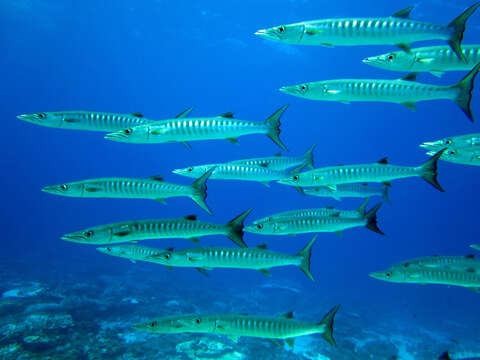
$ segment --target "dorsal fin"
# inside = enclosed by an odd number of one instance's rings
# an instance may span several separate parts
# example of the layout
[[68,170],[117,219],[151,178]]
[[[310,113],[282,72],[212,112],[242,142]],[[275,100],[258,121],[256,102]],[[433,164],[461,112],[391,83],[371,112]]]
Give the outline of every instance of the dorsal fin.
[[229,118],[234,118],[234,113],[232,112],[226,112],[222,114],[220,114],[220,117]]
[[135,117],[142,118],[143,118],[143,114],[139,112],[134,112],[129,115],[131,115]]
[[293,319],[294,318],[293,313],[293,311],[289,311],[285,313],[278,316],[276,317],[280,318],[282,318]]
[[148,178],[154,180],[159,181],[164,181],[163,177],[158,175],[155,175],[150,177]]
[[413,81],[413,82],[417,80],[417,77],[418,73],[410,73],[406,75],[402,77],[401,76],[401,80],[408,81]]
[[470,273],[474,273],[477,271],[473,268],[468,268],[466,271]]
[[365,186],[369,186],[369,184],[367,183],[363,183],[360,185]]
[[410,18],[410,14],[411,12],[414,8],[414,6],[410,6],[410,7],[403,9],[397,12],[392,15],[391,16],[391,17],[402,18],[406,19]]
[[174,251],[174,247],[169,247],[171,248],[167,248],[166,251],[173,252]]
[[387,157],[385,157],[377,161],[378,164],[384,164],[382,165],[388,164],[388,160]]
[[256,246],[255,247],[255,248],[260,249],[266,250],[267,248],[267,244],[265,243],[261,243],[263,244],[260,244]]
[[197,220],[197,216],[195,215],[189,215],[182,217],[187,220]]
[[282,156],[281,152],[277,152],[279,153],[275,153],[273,156],[277,157],[281,157]]
[[190,107],[183,111],[174,117],[177,118],[184,118],[188,116],[193,109],[193,105],[192,107]]
[[327,206],[326,209],[327,209],[331,210],[335,208],[332,206]]
[[473,254],[469,254],[465,256],[465,258],[474,259],[475,259],[475,255]]

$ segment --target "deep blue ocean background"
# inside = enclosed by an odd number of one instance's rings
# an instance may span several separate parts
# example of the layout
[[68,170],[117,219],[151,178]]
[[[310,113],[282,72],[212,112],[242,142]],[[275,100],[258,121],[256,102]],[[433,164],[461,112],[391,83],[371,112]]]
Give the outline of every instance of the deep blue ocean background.
[[[427,359],[453,347],[480,352],[480,295],[461,287],[395,284],[374,280],[367,275],[409,258],[428,255],[461,255],[474,252],[468,245],[480,242],[478,216],[480,168],[440,162],[439,181],[446,191],[442,194],[419,178],[395,181],[390,191],[391,205],[385,203],[378,214],[380,228],[388,235],[384,237],[362,228],[347,230],[343,236],[321,233],[312,255],[312,271],[317,281],[312,283],[295,267],[274,268],[271,279],[255,271],[214,270],[207,279],[193,269],[166,270],[163,266],[104,256],[92,246],[63,242],[60,235],[92,226],[126,220],[199,214],[199,219],[224,223],[250,207],[255,208],[246,223],[275,212],[297,208],[332,206],[348,209],[357,207],[362,199],[345,199],[341,202],[325,198],[305,197],[291,188],[274,183],[268,188],[259,183],[213,180],[208,183],[208,202],[216,216],[210,217],[187,198],[169,198],[167,206],[148,200],[90,199],[59,197],[39,191],[43,186],[96,177],[145,177],[162,174],[167,181],[189,184],[192,180],[172,174],[170,170],[192,165],[271,155],[279,150],[264,134],[241,137],[237,146],[226,141],[191,142],[192,151],[180,144],[135,145],[105,141],[102,133],[45,128],[17,120],[15,115],[43,111],[84,110],[124,113],[141,112],[150,119],[170,118],[194,104],[193,116],[212,116],[232,110],[237,118],[262,121],[283,104],[292,104],[282,118],[281,138],[291,151],[285,155],[299,155],[316,142],[315,166],[373,162],[386,156],[392,164],[417,166],[428,159],[419,143],[454,135],[479,132],[478,123],[471,123],[454,103],[445,100],[419,103],[416,113],[397,104],[314,102],[279,93],[280,86],[310,81],[339,78],[397,78],[403,74],[366,66],[360,59],[392,50],[387,46],[321,48],[294,46],[264,40],[253,35],[258,29],[305,20],[330,17],[387,16],[413,3],[409,1],[350,0],[324,1],[293,0],[167,1],[34,1],[0,1],[0,31],[2,82],[0,89],[2,124],[2,232],[0,293],[34,282],[45,288],[42,296],[87,296],[93,301],[72,308],[73,325],[54,345],[70,343],[72,349],[81,349],[81,342],[71,334],[84,333],[94,340],[100,323],[113,317],[127,326],[150,317],[183,312],[243,312],[272,315],[294,309],[299,318],[317,322],[334,304],[343,303],[335,328],[338,349],[329,348],[319,336],[310,338],[331,359],[388,359],[397,354],[394,347],[385,346],[394,336],[412,340],[411,346],[425,351],[404,359]],[[170,349],[162,358],[189,359],[175,354],[175,345],[188,339],[206,338],[200,334],[140,337],[116,353],[112,345],[100,356],[95,349],[82,350],[85,358],[124,359],[130,345],[140,354]],[[417,1],[412,18],[447,24],[473,2],[465,0],[448,1]],[[255,348],[246,358],[321,359],[279,349],[260,339],[246,339],[234,344],[227,338],[207,336],[246,353]],[[245,240],[250,247],[267,241],[270,250],[297,253],[312,235],[265,237],[246,233]],[[469,21],[463,44],[473,43],[480,37],[480,12],[475,13]],[[461,72],[450,72],[440,79],[421,73],[419,81],[438,84],[453,84],[465,75]],[[183,248],[193,246],[188,240],[146,240],[142,245]],[[231,246],[229,240],[221,236],[202,238],[203,245]],[[352,341],[370,339],[369,348],[351,356]],[[57,352],[49,348],[32,351],[28,358],[44,358]],[[480,119],[480,94],[476,89],[471,111]],[[24,341],[7,339],[0,333],[0,348]],[[20,349],[3,358],[16,358],[29,349]],[[118,290],[118,298],[106,296],[105,289]],[[94,302],[103,304],[103,311],[92,311]],[[163,306],[168,301],[178,302],[178,308]],[[8,321],[23,322],[21,315]],[[114,328],[108,334],[116,339]],[[139,304],[127,302],[133,297]]]

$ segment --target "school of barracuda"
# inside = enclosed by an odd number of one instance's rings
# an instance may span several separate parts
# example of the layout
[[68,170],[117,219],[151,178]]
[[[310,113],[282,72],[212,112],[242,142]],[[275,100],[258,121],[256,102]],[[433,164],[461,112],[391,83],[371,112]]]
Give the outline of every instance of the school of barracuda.
[[[314,144],[301,155],[294,157],[283,156],[279,153],[266,157],[233,160],[229,162],[194,165],[172,170],[174,174],[197,179],[189,185],[171,183],[158,176],[146,178],[98,178],[72,181],[44,187],[42,192],[69,197],[152,199],[162,203],[173,197],[189,197],[208,214],[214,215],[207,203],[207,182],[214,179],[253,181],[268,185],[272,181],[294,187],[305,195],[334,198],[353,197],[366,199],[355,209],[338,209],[331,207],[303,209],[291,209],[255,220],[249,225],[243,224],[253,209],[246,210],[225,225],[199,220],[192,214],[181,218],[134,220],[95,226],[63,235],[65,241],[106,246],[96,248],[101,253],[130,260],[150,262],[168,267],[191,267],[206,275],[208,270],[220,268],[253,269],[269,275],[272,267],[294,265],[313,281],[314,277],[310,270],[311,254],[317,235],[297,254],[285,254],[267,250],[265,243],[248,249],[243,232],[265,235],[291,235],[303,233],[333,232],[339,234],[345,229],[362,226],[384,236],[377,224],[377,211],[383,206],[381,202],[367,210],[370,197],[378,196],[389,203],[388,192],[392,180],[419,176],[440,191],[444,191],[437,179],[438,160],[461,164],[480,166],[480,132],[427,141],[419,145],[432,157],[420,166],[389,165],[386,158],[371,163],[315,168],[313,158]],[[280,91],[293,96],[314,100],[348,103],[358,101],[399,103],[413,109],[419,101],[446,99],[454,101],[472,122],[474,118],[470,107],[475,78],[480,70],[480,44],[461,45],[468,18],[480,7],[478,1],[447,25],[417,21],[410,18],[411,6],[388,17],[323,19],[276,26],[259,30],[255,34],[262,38],[291,44],[320,46],[397,45],[401,50],[364,58],[363,63],[385,70],[411,72],[399,79],[340,79],[317,81],[282,87]],[[190,117],[192,106],[172,118],[157,121],[143,117],[141,113],[123,114],[83,111],[58,111],[19,115],[18,119],[46,127],[104,132],[107,140],[136,144],[178,142],[190,147],[190,141],[222,139],[237,143],[240,136],[252,134],[265,134],[282,150],[288,150],[280,138],[280,120],[289,105],[283,105],[263,122],[236,119],[232,111],[216,116]],[[335,305],[318,324],[295,321],[292,313],[271,317],[237,314],[187,314],[155,318],[133,326],[137,330],[161,334],[184,333],[210,333],[228,335],[234,340],[242,336],[266,338],[276,343],[283,338],[291,347],[295,337],[318,333],[331,345],[336,346],[333,334],[334,318],[341,305]],[[473,255],[457,256],[427,256],[404,261],[368,275],[374,278],[395,283],[438,284],[459,286],[480,292],[480,261]],[[198,247],[179,250],[164,247],[154,248],[137,245],[138,240],[159,239],[185,238],[199,244],[199,237],[217,234],[225,235],[239,247]],[[446,71],[468,71],[458,83],[447,87],[416,82],[416,72],[429,72],[439,77]],[[435,39],[447,40],[448,45],[411,48],[410,43]],[[472,249],[480,250],[480,244],[471,244]],[[448,360],[450,354],[446,353],[440,358]]]

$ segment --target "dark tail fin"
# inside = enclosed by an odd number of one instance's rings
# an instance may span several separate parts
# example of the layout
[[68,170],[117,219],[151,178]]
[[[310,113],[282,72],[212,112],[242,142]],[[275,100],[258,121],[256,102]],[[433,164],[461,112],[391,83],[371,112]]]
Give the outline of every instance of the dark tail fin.
[[419,167],[421,172],[420,174],[423,179],[440,191],[444,192],[445,191],[437,181],[437,164],[439,159],[442,155],[446,148],[439,151],[423,164]]
[[476,76],[480,70],[480,62],[460,81],[451,87],[458,89],[458,96],[454,100],[457,104],[471,121],[473,122],[474,120],[470,105],[471,106],[472,94],[474,87],[474,82]]
[[443,355],[442,353],[438,360],[451,360],[451,358],[448,352],[444,352]]
[[323,331],[322,336],[328,343],[335,347],[337,346],[335,341],[333,337],[334,318],[339,309],[340,309],[341,305],[337,305],[331,309],[323,318],[318,325],[323,327]]
[[364,217],[366,213],[366,207],[370,199],[371,198],[366,198],[361,204],[361,205],[357,207],[356,211],[360,214],[361,217]]
[[264,123],[270,127],[269,131],[266,135],[281,148],[286,151],[288,151],[287,147],[283,143],[279,138],[280,132],[280,119],[283,114],[289,105],[284,105],[279,109],[272,114],[271,116],[266,119]]
[[382,203],[379,203],[366,213],[365,216],[367,222],[365,226],[368,229],[382,235],[386,235],[378,228],[377,223],[377,212],[382,205]]
[[253,209],[249,209],[244,212],[233,219],[227,224],[229,231],[226,235],[230,239],[238,246],[246,248],[247,246],[243,239],[243,235],[244,221],[246,217],[250,214]]
[[389,198],[389,193],[388,195],[389,187],[386,185],[382,185],[382,198],[389,204],[391,204],[391,202]]
[[213,215],[212,211],[211,211],[206,202],[207,193],[207,189],[206,182],[209,178],[215,169],[215,167],[212,167],[200,177],[196,181],[190,185],[193,190],[193,194],[191,195],[191,199],[204,210],[209,214]]
[[312,169],[314,169],[314,161],[313,152],[317,144],[313,144],[303,155],[305,161],[304,165],[309,168]]
[[448,43],[459,59],[466,63],[468,61],[463,53],[462,54],[461,44],[466,26],[466,22],[469,18],[476,10],[480,6],[480,2],[477,2],[464,11],[464,12],[450,23],[448,27],[452,29],[453,33],[451,37],[448,41]]
[[311,258],[311,250],[318,236],[317,234],[297,255],[298,256],[302,257],[302,261],[299,267],[307,277],[313,281],[315,281],[313,275],[312,275],[310,270]]

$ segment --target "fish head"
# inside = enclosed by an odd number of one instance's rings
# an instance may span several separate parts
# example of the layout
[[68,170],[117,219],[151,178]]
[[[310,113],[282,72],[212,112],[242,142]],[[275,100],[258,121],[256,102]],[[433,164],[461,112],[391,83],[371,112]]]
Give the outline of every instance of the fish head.
[[362,60],[363,63],[379,68],[390,70],[404,71],[408,71],[414,63],[415,59],[415,54],[412,52],[408,53],[403,51],[397,51],[370,57],[368,57]]
[[195,332],[213,332],[215,329],[215,322],[213,318],[194,314],[189,315],[171,316],[153,319],[145,322],[133,325],[133,328],[139,331],[168,334],[176,333]]
[[131,143],[140,143],[145,142],[149,139],[150,125],[140,125],[133,127],[114,132],[109,133],[104,136],[105,139],[118,142]]
[[268,222],[261,222],[251,225],[244,227],[243,231],[256,234],[273,234],[283,232],[286,230],[285,227],[286,224],[281,223],[283,222],[270,221]]
[[289,43],[299,43],[303,36],[305,31],[305,23],[297,23],[293,24],[282,25],[256,31],[255,35],[271,40],[279,41]]
[[120,245],[118,246],[102,247],[98,247],[95,249],[102,253],[114,256],[120,257],[129,258],[129,253],[125,248],[124,246]]
[[41,190],[48,193],[58,195],[67,196],[71,196],[75,197],[77,196],[81,196],[83,192],[83,185],[79,183],[65,183],[61,184],[43,187]]
[[437,140],[435,141],[425,142],[419,145],[420,147],[425,148],[429,150],[438,151],[446,147],[450,147],[455,145],[454,140],[455,139],[449,138],[445,138],[443,139]]
[[24,114],[16,116],[18,119],[39,125],[43,126],[52,127],[61,127],[63,123],[63,117],[61,113],[55,112],[45,112],[41,113]]
[[311,180],[311,176],[305,175],[309,172],[304,172],[306,173],[299,173],[293,174],[287,177],[288,178],[281,179],[277,181],[278,183],[290,186],[297,187],[310,186],[310,184],[309,177]]
[[110,226],[96,226],[88,229],[67,234],[63,235],[61,239],[66,241],[79,243],[92,244],[97,244],[110,243],[112,239],[112,230]]
[[407,272],[397,268],[391,268],[389,269],[384,271],[374,272],[370,273],[369,276],[376,279],[385,281],[390,282],[405,282],[408,277],[408,273]]
[[[207,172],[212,168],[212,165],[201,165],[197,166],[193,166],[179,169],[176,169],[172,170],[173,173],[179,175],[187,177],[196,178],[198,178],[203,175]],[[211,174],[213,175],[215,171]]]
[[330,81],[320,81],[316,82],[304,83],[290,86],[284,86],[279,89],[282,92],[291,95],[307,99],[315,100],[328,101],[346,101],[343,94],[340,86],[336,82]]
[[[440,158],[445,161],[448,161],[468,164],[470,163],[478,165],[480,160],[480,150],[469,150],[465,149],[447,148],[442,154]],[[432,156],[434,155],[439,151],[435,150],[433,151],[431,150],[427,152],[427,155]]]

